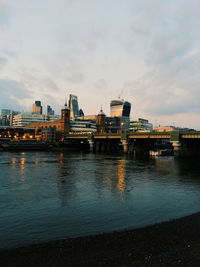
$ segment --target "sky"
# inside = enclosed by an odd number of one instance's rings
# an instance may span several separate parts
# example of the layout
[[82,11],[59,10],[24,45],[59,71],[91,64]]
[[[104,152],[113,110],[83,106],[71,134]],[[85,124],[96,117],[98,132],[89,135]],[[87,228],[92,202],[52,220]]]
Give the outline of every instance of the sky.
[[74,94],[78,96],[79,104],[85,114],[97,114],[102,106],[106,115],[110,116],[110,101],[120,97],[132,103],[131,119],[143,118],[147,119],[155,125],[173,125],[200,129],[200,0],[170,0],[166,1],[154,0],[0,0],[0,108],[7,108],[22,111],[30,111],[35,100],[41,100],[44,107],[49,103],[58,114],[69,94]]

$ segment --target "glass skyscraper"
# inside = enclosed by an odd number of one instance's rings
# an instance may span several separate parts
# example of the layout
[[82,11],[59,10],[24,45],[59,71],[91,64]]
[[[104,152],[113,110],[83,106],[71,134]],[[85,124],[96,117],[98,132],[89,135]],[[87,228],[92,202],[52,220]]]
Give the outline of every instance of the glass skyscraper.
[[55,113],[53,109],[52,109],[50,105],[47,105],[47,115],[55,115]]
[[131,108],[131,104],[129,102],[119,99],[117,100],[112,100],[110,104],[110,109],[111,115],[109,124],[107,124],[109,131],[114,132],[127,132],[129,128],[129,120]]
[[70,94],[69,99],[70,116],[70,119],[74,119],[75,117],[79,116],[79,111],[78,100],[77,96]]
[[130,115],[131,105],[129,102],[125,101],[118,99],[120,100],[115,100],[111,101],[110,106],[111,117],[128,117],[128,119]]

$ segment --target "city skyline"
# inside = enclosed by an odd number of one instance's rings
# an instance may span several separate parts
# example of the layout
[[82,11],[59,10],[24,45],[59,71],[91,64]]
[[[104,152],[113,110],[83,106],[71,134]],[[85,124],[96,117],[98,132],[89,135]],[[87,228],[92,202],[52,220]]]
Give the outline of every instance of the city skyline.
[[183,1],[177,0],[164,3],[157,0],[151,0],[147,2],[143,0],[107,1],[76,0],[60,1],[50,0],[38,1],[12,1],[0,0],[0,34],[1,38],[0,51],[0,108],[29,111],[34,99],[40,99],[44,106],[51,105],[57,114],[66,95],[73,94],[78,96],[80,105],[86,114],[97,114],[102,104],[105,113],[109,115],[109,103],[120,96],[132,104],[131,118],[145,117],[154,124],[185,126],[196,129],[200,129],[200,111],[199,100],[200,96],[199,57],[199,42],[200,38],[199,29],[200,23],[199,18],[200,5],[199,1]]

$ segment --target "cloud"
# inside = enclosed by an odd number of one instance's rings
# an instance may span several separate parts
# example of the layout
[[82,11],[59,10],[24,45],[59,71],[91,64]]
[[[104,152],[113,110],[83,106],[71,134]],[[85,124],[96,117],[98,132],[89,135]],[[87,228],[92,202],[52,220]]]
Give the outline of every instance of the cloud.
[[6,65],[6,64],[8,60],[4,57],[0,57],[0,68]]
[[[200,84],[199,70],[200,66],[200,36],[199,32],[200,24],[199,18],[200,4],[198,0],[185,1],[179,0],[170,1],[150,0],[126,0],[122,1],[108,0],[97,1],[65,0],[24,1],[0,1],[1,14],[0,25],[1,42],[0,46],[1,54],[0,58],[1,80],[16,81],[12,85],[16,90],[8,93],[6,100],[8,105],[16,103],[30,108],[34,100],[38,99],[50,104],[58,110],[64,101],[66,94],[71,93],[77,94],[86,113],[98,113],[100,104],[104,104],[106,113],[109,114],[109,101],[117,97],[121,92],[121,97],[133,103],[132,115],[139,114],[151,117],[157,116],[166,121],[166,116],[176,116],[180,120],[180,114],[194,114],[193,118],[199,114]],[[194,124],[198,123],[194,119]]]
[[9,24],[9,19],[10,19],[9,15],[9,11],[6,4],[7,4],[7,1],[5,0],[0,0],[0,30],[3,29],[5,29]]
[[21,106],[23,106],[23,100],[30,96],[29,95],[29,94],[24,86],[20,83],[16,81],[12,80],[10,80],[0,79],[0,89],[1,95],[0,102],[0,106],[5,108],[8,107],[12,109],[18,108]]
[[[186,113],[194,113],[199,114],[200,110],[199,106],[200,92],[200,77],[197,72],[200,66],[200,45],[200,35],[198,29],[200,25],[198,18],[198,14],[200,10],[200,4],[196,1],[185,2],[181,1],[175,1],[172,3],[166,2],[161,4],[159,1],[150,1],[144,6],[144,0],[138,6],[138,15],[134,18],[130,28],[133,37],[131,41],[135,40],[134,49],[138,50],[138,54],[143,53],[140,57],[144,62],[147,67],[142,76],[125,82],[124,86],[129,92],[130,96],[137,99],[141,112],[151,115],[170,115]],[[128,51],[132,53],[133,49]]]

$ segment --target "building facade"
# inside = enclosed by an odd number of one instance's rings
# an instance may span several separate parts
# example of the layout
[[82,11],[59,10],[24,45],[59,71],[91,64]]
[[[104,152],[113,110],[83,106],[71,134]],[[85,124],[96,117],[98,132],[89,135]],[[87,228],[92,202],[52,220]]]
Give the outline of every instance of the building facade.
[[138,121],[130,121],[129,128],[129,132],[149,132],[153,130],[153,126],[150,122],[149,124],[149,121],[145,119],[139,118]]
[[112,100],[110,104],[110,116],[113,117],[128,117],[128,118],[130,117],[131,105],[129,102],[122,100],[118,99],[120,100]]
[[35,114],[42,114],[43,107],[41,105],[41,101],[35,101],[35,102],[32,106],[32,113]]
[[50,105],[47,105],[47,115],[50,116],[54,116],[55,115],[55,111],[52,109]]
[[1,109],[0,112],[0,126],[12,126],[13,118],[13,116],[19,114],[19,112],[14,111],[7,109]]
[[70,132],[73,133],[78,133],[76,132],[83,133],[93,133],[97,132],[97,129],[96,122],[95,122],[91,120],[71,120],[70,123]]
[[105,119],[107,120],[107,128],[109,132],[118,132],[125,133],[129,131],[129,125],[130,117],[131,105],[129,102],[119,99],[117,100],[112,100],[110,104],[110,120],[109,118]]
[[71,120],[75,119],[75,117],[79,116],[79,109],[78,100],[77,96],[70,94],[69,99],[69,104],[70,114],[70,118]]
[[12,126],[15,127],[23,127],[31,123],[37,123],[47,121],[47,117],[44,115],[33,114],[27,113],[24,113],[16,115],[13,117],[13,121]]
[[[56,133],[56,138],[60,140],[65,138],[64,137],[64,136],[69,133],[70,127],[70,111],[66,104],[65,105],[61,110],[61,117],[60,115],[58,120],[52,121],[34,122],[27,124],[27,127],[34,128],[35,130],[36,136],[42,136],[42,134],[43,132],[48,130],[48,127],[52,132],[52,129],[54,129]],[[48,133],[44,134],[47,135],[48,135]]]

